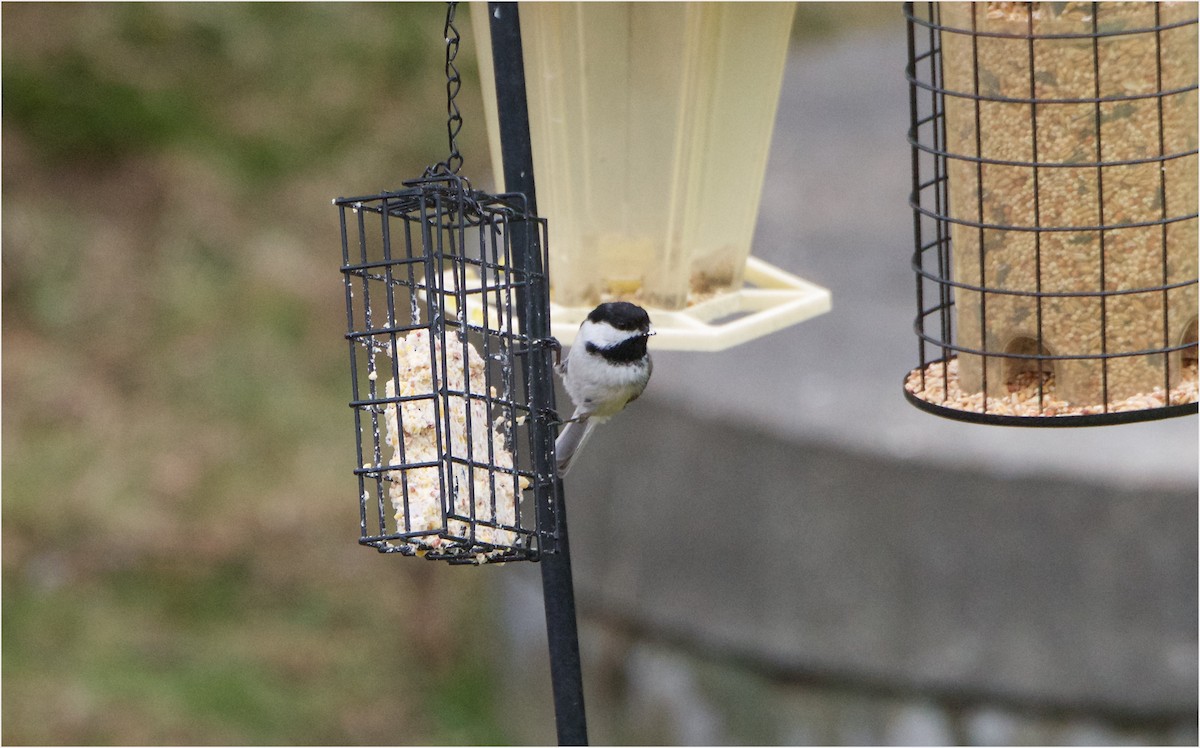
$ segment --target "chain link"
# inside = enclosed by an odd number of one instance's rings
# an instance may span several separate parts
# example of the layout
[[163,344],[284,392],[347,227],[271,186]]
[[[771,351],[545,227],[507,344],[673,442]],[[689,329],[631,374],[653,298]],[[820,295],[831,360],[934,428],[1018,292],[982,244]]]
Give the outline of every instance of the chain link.
[[457,137],[462,128],[463,121],[455,99],[461,87],[461,79],[455,63],[461,38],[454,22],[458,2],[447,2],[447,12],[444,33],[446,45],[445,65],[448,121],[447,126],[450,154],[443,164],[447,171],[457,175],[464,161],[457,147]]

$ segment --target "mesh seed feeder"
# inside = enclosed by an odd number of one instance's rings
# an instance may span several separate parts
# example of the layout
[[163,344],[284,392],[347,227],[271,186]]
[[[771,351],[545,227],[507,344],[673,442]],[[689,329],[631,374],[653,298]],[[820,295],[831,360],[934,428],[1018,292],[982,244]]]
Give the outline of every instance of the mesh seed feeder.
[[[648,308],[656,329],[655,348],[719,350],[821,314],[830,308],[829,291],[750,256],[794,10],[794,3],[520,3],[533,154],[542,186],[538,209],[555,223],[555,242],[550,254],[553,335],[569,345],[586,314],[603,300],[630,300]],[[486,7],[472,3],[473,24],[481,50],[489,46]],[[499,137],[494,100],[485,99],[494,159]],[[485,56],[481,55],[483,79],[492,75]]]
[[334,200],[339,210],[356,433],[362,543],[386,552],[468,563],[533,559],[553,548],[552,503],[534,498],[553,479],[549,409],[553,405],[548,350],[534,328],[546,320],[547,291],[545,222],[530,213],[524,194],[490,194],[475,189],[458,172],[462,162],[454,140],[462,121],[453,100],[460,84],[454,62],[458,43],[451,4],[447,24],[447,62],[451,156],[396,191]]
[[1051,426],[1092,425],[1154,419],[1197,412],[1197,6],[1193,3],[907,2],[915,255],[919,365],[905,380],[906,397],[918,407],[950,418],[989,423]]

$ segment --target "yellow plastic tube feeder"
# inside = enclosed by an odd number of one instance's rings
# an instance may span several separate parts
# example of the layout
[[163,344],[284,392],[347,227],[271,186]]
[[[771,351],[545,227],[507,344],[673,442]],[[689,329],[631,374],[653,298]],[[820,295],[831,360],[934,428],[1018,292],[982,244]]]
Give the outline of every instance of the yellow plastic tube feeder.
[[[829,291],[750,256],[794,11],[793,3],[521,3],[519,7],[533,153],[538,183],[538,212],[549,219],[553,235],[550,259],[552,334],[569,345],[582,319],[596,304],[618,298],[647,306],[655,323],[657,348],[720,350],[829,311]],[[483,78],[492,77],[486,3],[471,6]],[[485,98],[494,162],[500,152],[496,101]]]

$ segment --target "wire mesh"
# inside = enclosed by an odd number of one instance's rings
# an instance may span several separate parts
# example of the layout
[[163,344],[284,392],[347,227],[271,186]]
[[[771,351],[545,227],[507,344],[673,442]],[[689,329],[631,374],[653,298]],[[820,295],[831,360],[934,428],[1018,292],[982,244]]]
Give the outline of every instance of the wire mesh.
[[1100,3],[946,2],[906,3],[914,226],[919,366],[905,378],[906,397],[917,406],[948,417],[991,423],[1058,426],[1115,423],[1195,413],[1197,342],[1197,6],[1192,3]]
[[442,168],[405,184],[406,190],[333,201],[340,211],[351,374],[356,430],[361,531],[360,542],[381,550],[469,564],[535,558],[554,547],[553,521],[537,521],[550,507],[534,505],[535,486],[552,480],[552,454],[537,458],[552,418],[539,407],[539,389],[550,381],[548,353],[544,344],[521,330],[538,305],[547,306],[545,221],[526,214],[523,195],[490,195],[472,190],[466,180]]

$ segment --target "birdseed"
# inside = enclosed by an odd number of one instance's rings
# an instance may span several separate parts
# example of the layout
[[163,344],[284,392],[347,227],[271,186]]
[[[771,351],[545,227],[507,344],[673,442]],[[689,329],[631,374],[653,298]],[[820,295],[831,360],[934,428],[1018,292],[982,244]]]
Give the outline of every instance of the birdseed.
[[1078,416],[1144,410],[1197,402],[1197,365],[1194,358],[1184,365],[1178,384],[1166,394],[1160,385],[1147,391],[1109,402],[1107,406],[1094,404],[1072,404],[1060,396],[1054,374],[1047,371],[1022,371],[1007,382],[1000,382],[997,387],[1002,393],[985,397],[982,391],[966,391],[961,382],[958,358],[945,362],[935,362],[909,373],[905,383],[906,390],[918,398],[935,405],[962,411],[1008,416],[1045,417]]

